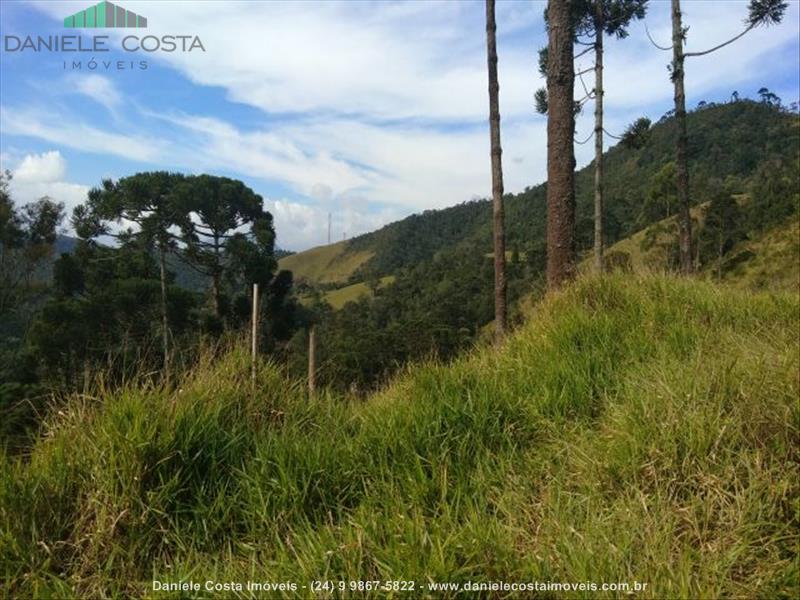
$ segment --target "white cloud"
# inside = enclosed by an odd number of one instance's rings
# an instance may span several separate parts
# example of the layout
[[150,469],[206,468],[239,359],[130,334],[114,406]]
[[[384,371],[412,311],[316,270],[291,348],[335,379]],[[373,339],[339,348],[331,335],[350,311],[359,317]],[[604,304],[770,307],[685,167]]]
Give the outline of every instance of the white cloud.
[[[193,169],[229,170],[254,177],[284,181],[298,193],[327,203],[346,200],[356,207],[388,206],[406,211],[440,208],[478,196],[488,196],[490,190],[488,129],[483,125],[449,131],[418,125],[403,124],[382,126],[351,119],[319,120],[313,119],[275,125],[271,129],[243,132],[229,123],[207,117],[182,115],[160,117],[196,136],[179,147],[175,155]],[[533,122],[509,123],[504,130],[504,145],[507,155],[517,158],[505,165],[507,190],[516,191],[544,177],[544,120],[540,118]]]
[[59,151],[50,151],[39,154],[29,154],[23,157],[15,168],[9,167],[10,158],[4,155],[3,160],[4,168],[8,166],[12,172],[10,187],[11,196],[17,206],[22,206],[46,196],[58,202],[64,202],[67,221],[73,208],[79,204],[85,202],[89,187],[84,185],[69,182],[64,180],[67,174],[67,162],[61,155]]
[[311,188],[310,195],[315,198],[322,201],[327,201],[331,199],[333,195],[333,189],[329,186],[325,184],[321,183],[315,183]]
[[[721,87],[728,93],[744,82],[752,81],[754,77],[780,78],[791,68],[797,68],[796,58],[793,67],[770,58],[790,44],[797,45],[798,29],[798,3],[791,3],[783,24],[777,26],[756,28],[736,42],[707,56],[687,58],[686,67],[686,90],[691,97],[701,97]],[[621,41],[606,44],[606,99],[611,110],[636,110],[660,102],[670,102],[673,90],[667,67],[672,58],[671,52],[657,50],[647,38],[643,22],[635,22],[630,29],[630,37]],[[727,0],[723,2],[683,2],[684,25],[689,27],[685,51],[692,52],[706,50],[740,33],[744,28],[743,20],[747,15],[747,1]],[[668,2],[651,2],[647,20],[650,33],[659,44],[669,46],[671,42],[671,31]],[[591,65],[591,58],[587,56],[583,62],[585,67]],[[758,86],[748,92],[753,96]]]
[[[180,106],[149,106],[136,123],[137,135],[126,135],[123,122],[106,132],[93,127],[85,116],[54,114],[53,107],[4,109],[0,118],[4,133],[27,135],[88,152],[109,153],[160,167],[227,172],[280,183],[283,188],[317,201],[319,205],[303,205],[295,198],[273,203],[282,245],[295,248],[325,242],[328,210],[332,210],[348,233],[418,210],[442,207],[490,193],[489,177],[485,37],[482,2],[141,2],[129,0],[125,7],[149,17],[148,35],[187,33],[200,36],[207,52],[155,54],[146,57],[174,69],[196,84],[223,88],[229,100],[259,109],[264,117],[241,120],[220,110],[214,113],[190,98]],[[544,180],[546,169],[545,119],[533,113],[533,92],[544,83],[538,74],[536,50],[546,43],[542,18],[543,2],[500,2],[498,8],[500,97],[506,190],[513,192]],[[688,60],[687,87],[690,107],[700,99],[716,100],[736,89],[746,95],[798,68],[798,2],[792,2],[781,26],[757,29],[712,56]],[[642,23],[633,24],[628,39],[606,41],[606,129],[617,133],[642,113],[656,119],[671,106],[672,88],[666,67],[671,53],[656,50],[648,41]],[[748,8],[745,0],[684,2],[689,52],[708,48],[740,32]],[[80,74],[76,90],[113,109],[123,100],[110,79]],[[670,42],[669,2],[651,2],[647,20],[653,37],[665,44]],[[55,19],[84,6],[78,2],[36,4]],[[591,132],[591,106],[577,123],[581,139]],[[579,167],[590,160],[593,150],[590,144],[576,147]],[[148,106],[151,97],[129,91],[132,104]],[[587,68],[592,62],[588,55],[580,64]]]
[[276,246],[286,249],[303,249],[327,243],[328,212],[332,217],[332,242],[371,231],[385,224],[400,218],[403,214],[390,209],[375,213],[366,213],[343,202],[333,206],[312,206],[283,199],[279,200],[265,199],[265,207],[273,216],[277,237]]
[[[299,113],[318,111],[366,115],[378,118],[471,119],[484,118],[487,101],[483,12],[479,3],[433,1],[408,3],[302,2],[128,2],[125,7],[148,15],[148,33],[157,35],[187,32],[200,37],[207,52],[156,53],[147,58],[172,65],[197,84],[225,87],[231,100],[249,104],[272,113]],[[503,54],[501,64],[505,112],[519,114],[531,112],[532,76],[536,70],[535,53],[528,47],[524,51]],[[60,20],[73,4],[41,2],[39,8]],[[527,12],[537,15],[536,5],[529,5],[528,11],[520,6],[513,11],[501,10],[510,19]]]
[[49,142],[80,150],[101,154],[111,154],[132,160],[147,162],[166,161],[168,154],[165,149],[170,143],[166,141],[160,141],[153,137],[133,136],[120,133],[109,133],[80,121],[80,117],[65,118],[49,108],[21,108],[0,106],[0,128],[4,135],[19,135],[39,138]]
[[[485,64],[485,38],[482,3],[434,1],[401,3],[361,2],[129,2],[125,5],[148,14],[150,34],[190,32],[201,37],[207,52],[153,54],[152,58],[173,66],[195,83],[226,88],[230,99],[255,106],[269,113],[325,113],[376,119],[415,119],[480,122],[488,113]],[[543,83],[538,75],[536,51],[547,42],[541,16],[545,2],[501,2],[498,6],[499,60],[502,115],[507,118],[532,117],[532,94]],[[756,74],[779,73],[789,65],[764,60],[772,51],[797,41],[798,3],[792,2],[781,26],[758,29],[712,56],[691,60],[687,70],[687,89],[699,95],[721,85],[737,84]],[[609,108],[633,109],[672,98],[666,66],[670,53],[656,50],[647,39],[641,21],[630,26],[630,37],[620,42],[608,40],[606,73]],[[698,51],[740,33],[747,13],[747,0],[684,1],[684,24],[688,26],[687,51]],[[669,2],[651,2],[647,21],[654,37],[666,45],[670,42]],[[62,3],[40,3],[41,8],[59,19],[66,10]]]
[[63,202],[65,206],[65,211],[68,219],[74,207],[86,201],[87,194],[90,188],[84,185],[61,181],[45,183],[26,183],[12,180],[11,187],[12,197],[17,205],[23,205],[37,200],[43,196],[47,196],[58,202]]
[[298,193],[310,196],[326,189],[336,193],[358,188],[367,184],[371,176],[367,170],[354,166],[335,156],[325,148],[299,145],[297,139],[283,133],[278,129],[270,130],[264,129],[244,132],[230,123],[211,117],[187,115],[151,115],[169,123],[178,134],[176,138],[180,139],[181,134],[191,136],[179,141],[172,159],[185,168],[216,171],[223,169],[258,178],[286,182]]
[[69,85],[73,87],[74,91],[90,98],[113,112],[118,108],[122,101],[122,97],[113,81],[106,77],[95,74],[80,74],[69,78]]
[[13,171],[14,179],[19,183],[52,183],[63,179],[66,172],[66,162],[59,151],[55,150],[39,154],[30,154],[25,156],[17,168]]

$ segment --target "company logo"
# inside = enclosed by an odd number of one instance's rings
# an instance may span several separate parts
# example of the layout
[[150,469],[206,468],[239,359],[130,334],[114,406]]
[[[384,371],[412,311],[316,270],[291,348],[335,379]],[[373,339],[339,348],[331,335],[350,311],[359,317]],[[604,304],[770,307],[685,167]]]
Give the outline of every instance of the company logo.
[[[7,53],[78,53],[75,60],[62,59],[63,69],[73,71],[103,71],[148,70],[148,62],[144,58],[155,53],[189,53],[194,51],[207,52],[199,36],[186,34],[144,35],[132,32],[117,37],[110,32],[97,32],[93,34],[79,32],[65,33],[53,35],[3,35],[3,50]],[[69,29],[82,28],[104,29],[147,28],[148,19],[111,2],[104,1],[64,18],[64,27]],[[122,60],[104,54],[114,51],[121,52],[126,59]]]
[[147,19],[110,2],[104,1],[97,4],[64,19],[64,28],[147,28]]

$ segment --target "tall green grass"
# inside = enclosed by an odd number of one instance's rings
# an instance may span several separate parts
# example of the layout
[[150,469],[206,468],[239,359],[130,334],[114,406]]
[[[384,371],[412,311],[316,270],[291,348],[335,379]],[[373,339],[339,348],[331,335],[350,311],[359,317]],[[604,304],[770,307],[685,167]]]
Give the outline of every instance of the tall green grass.
[[151,580],[338,580],[648,582],[644,597],[795,597],[800,590],[797,548],[800,523],[798,452],[799,303],[796,296],[751,295],[699,282],[657,277],[632,280],[614,276],[584,280],[540,304],[526,325],[500,349],[480,349],[450,365],[429,364],[412,367],[384,391],[360,403],[325,395],[309,400],[301,387],[267,364],[261,368],[255,391],[250,386],[246,353],[238,351],[200,365],[173,394],[156,387],[133,387],[75,399],[54,418],[28,456],[0,458],[0,585],[5,596],[170,596],[151,590]]

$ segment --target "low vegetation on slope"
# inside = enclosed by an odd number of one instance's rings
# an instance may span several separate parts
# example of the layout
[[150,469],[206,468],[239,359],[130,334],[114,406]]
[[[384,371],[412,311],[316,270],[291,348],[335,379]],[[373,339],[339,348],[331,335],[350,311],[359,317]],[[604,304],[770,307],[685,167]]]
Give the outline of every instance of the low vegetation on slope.
[[741,243],[731,252],[730,267],[723,275],[723,280],[739,286],[754,289],[784,290],[797,292],[800,288],[800,218],[796,215],[785,223]]
[[28,457],[0,459],[0,584],[5,596],[165,595],[152,591],[151,580],[239,581],[410,580],[417,583],[414,597],[447,595],[427,591],[428,582],[498,581],[647,582],[641,597],[795,597],[800,590],[797,559],[798,529],[798,296],[755,295],[700,282],[654,277],[632,279],[610,276],[585,279],[539,305],[528,323],[499,349],[478,350],[450,365],[429,364],[410,368],[387,389],[361,403],[325,396],[308,401],[301,390],[265,364],[254,392],[249,387],[246,354],[234,352],[215,364],[202,366],[174,393],[147,387],[77,398],[49,423]]
[[[797,292],[800,288],[800,221],[796,213],[780,224],[761,231],[753,231],[731,247],[720,261],[712,261],[702,267],[703,274],[710,279],[727,283],[746,289]],[[670,232],[675,230],[676,224],[675,218],[671,217],[614,244],[607,252],[610,269],[620,269],[640,273],[663,270],[665,249],[676,245]],[[693,217],[701,222],[709,204],[703,204],[692,210]],[[590,273],[592,269],[591,255],[580,263],[581,273]]]
[[280,268],[292,271],[295,278],[300,281],[307,281],[324,284],[344,283],[355,271],[372,257],[373,252],[366,250],[353,250],[349,249],[347,240],[336,243],[316,247],[297,254],[291,254],[280,259],[279,264]]
[[[395,277],[390,275],[374,281],[373,287],[363,282],[356,283],[346,286],[321,293],[321,298],[335,310],[340,309],[349,302],[357,301],[362,298],[373,298],[376,291],[390,284],[394,281]],[[301,296],[300,301],[305,304],[312,304],[314,300],[312,296]]]

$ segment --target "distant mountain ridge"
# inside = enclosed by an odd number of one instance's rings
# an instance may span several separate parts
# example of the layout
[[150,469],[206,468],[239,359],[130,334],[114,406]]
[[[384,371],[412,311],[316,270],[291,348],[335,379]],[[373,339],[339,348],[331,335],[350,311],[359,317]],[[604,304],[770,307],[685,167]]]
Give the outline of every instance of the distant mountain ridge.
[[58,235],[54,244],[54,253],[56,257],[63,253],[69,253],[73,252],[79,241],[78,239],[73,237],[61,234],[63,235]]

